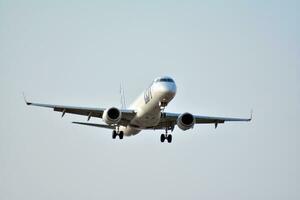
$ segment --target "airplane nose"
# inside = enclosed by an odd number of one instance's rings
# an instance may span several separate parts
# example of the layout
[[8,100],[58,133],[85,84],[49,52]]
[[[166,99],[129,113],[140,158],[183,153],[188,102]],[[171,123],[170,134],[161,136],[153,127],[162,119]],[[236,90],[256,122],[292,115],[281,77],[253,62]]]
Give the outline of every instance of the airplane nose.
[[164,95],[164,96],[168,96],[169,98],[173,98],[175,96],[176,92],[177,89],[175,84],[173,83],[165,83],[161,85],[160,90]]

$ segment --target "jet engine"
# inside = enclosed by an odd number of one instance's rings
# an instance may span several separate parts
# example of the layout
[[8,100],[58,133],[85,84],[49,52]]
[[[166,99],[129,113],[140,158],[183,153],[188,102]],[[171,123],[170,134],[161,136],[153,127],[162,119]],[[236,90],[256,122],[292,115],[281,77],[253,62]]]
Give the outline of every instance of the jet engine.
[[104,111],[102,118],[105,123],[109,125],[116,124],[121,120],[122,114],[120,110],[118,108],[112,107],[113,108],[109,108]]
[[195,118],[192,114],[188,113],[184,113],[180,115],[177,120],[177,125],[180,129],[184,131],[190,129],[194,127],[195,122]]

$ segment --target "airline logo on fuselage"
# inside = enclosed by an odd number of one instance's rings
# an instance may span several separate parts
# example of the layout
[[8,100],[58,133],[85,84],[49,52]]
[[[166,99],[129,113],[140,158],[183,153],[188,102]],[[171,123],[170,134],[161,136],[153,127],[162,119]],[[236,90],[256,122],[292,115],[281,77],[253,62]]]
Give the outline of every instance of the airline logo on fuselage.
[[152,98],[152,96],[151,85],[144,93],[144,98],[145,104],[149,103]]

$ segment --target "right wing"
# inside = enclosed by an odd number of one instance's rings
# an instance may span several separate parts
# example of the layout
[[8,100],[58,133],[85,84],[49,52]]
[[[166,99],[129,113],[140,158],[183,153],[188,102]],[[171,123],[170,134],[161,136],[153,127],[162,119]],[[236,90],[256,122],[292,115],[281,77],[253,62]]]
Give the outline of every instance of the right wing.
[[[194,115],[195,119],[195,124],[215,124],[215,126],[216,128],[219,123],[231,122],[235,122],[233,121],[240,122],[248,122],[252,120],[252,110],[250,118],[238,118],[220,117],[206,116]],[[176,113],[171,113],[165,112],[158,125],[154,127],[148,127],[148,129],[163,129],[168,128],[172,129],[177,123],[177,121],[178,117],[182,114]]]
[[[194,115],[195,119],[195,124],[202,124],[219,123],[223,123],[227,121],[229,122],[229,121],[233,122],[234,121],[251,121],[252,119],[252,111],[251,114],[250,118],[238,118],[220,117],[206,116]],[[179,113],[165,113],[165,118],[161,120],[170,121],[177,121],[177,120],[180,115]]]

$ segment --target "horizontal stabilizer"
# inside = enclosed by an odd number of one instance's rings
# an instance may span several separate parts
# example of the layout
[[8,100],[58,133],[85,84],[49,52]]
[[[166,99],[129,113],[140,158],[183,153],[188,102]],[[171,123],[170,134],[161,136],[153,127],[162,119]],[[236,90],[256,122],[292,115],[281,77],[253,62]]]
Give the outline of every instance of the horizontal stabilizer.
[[102,128],[111,129],[115,129],[115,126],[111,126],[103,124],[90,123],[80,122],[73,122],[71,123],[82,125],[90,126]]

